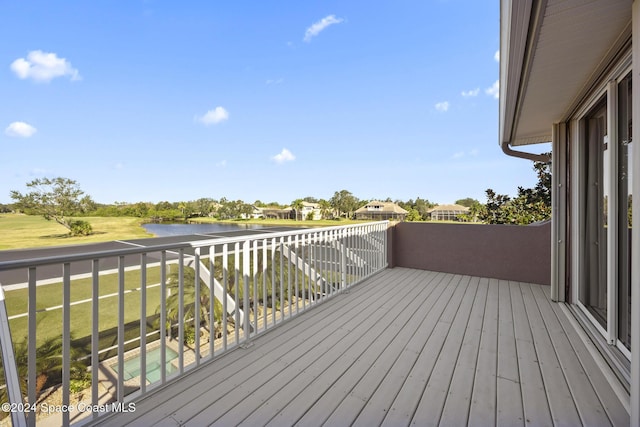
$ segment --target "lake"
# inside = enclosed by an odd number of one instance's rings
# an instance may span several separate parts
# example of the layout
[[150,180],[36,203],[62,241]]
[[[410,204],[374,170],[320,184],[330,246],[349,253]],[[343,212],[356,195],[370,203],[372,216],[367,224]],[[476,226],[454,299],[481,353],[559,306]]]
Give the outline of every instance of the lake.
[[265,228],[267,227],[259,224],[231,224],[227,223],[195,224],[171,223],[148,223],[142,225],[146,231],[153,234],[158,237],[185,235],[203,234],[227,231],[235,231],[247,229],[256,229]]

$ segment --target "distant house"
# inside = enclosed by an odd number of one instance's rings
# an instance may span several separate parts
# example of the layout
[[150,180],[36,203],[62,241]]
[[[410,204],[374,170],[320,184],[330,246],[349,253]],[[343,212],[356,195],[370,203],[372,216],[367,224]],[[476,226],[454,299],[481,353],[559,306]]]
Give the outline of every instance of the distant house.
[[322,218],[320,206],[318,203],[302,202],[302,208],[300,211],[300,219],[305,220],[309,219],[314,220],[319,220]]
[[391,202],[372,201],[355,211],[355,215],[356,219],[365,220],[390,220],[403,221],[405,218],[408,212],[396,204]]
[[263,213],[264,208],[253,206],[252,207],[252,213],[248,215],[249,214],[241,214],[241,218],[246,219],[255,219],[264,218],[264,211]]
[[262,208],[262,214],[264,218],[269,219],[291,219],[295,218],[294,210],[290,207],[280,208],[268,207],[264,207],[266,208]]
[[468,213],[470,208],[455,204],[448,204],[446,205],[440,205],[434,208],[427,211],[430,216],[431,220],[450,221],[457,221],[461,219],[460,216]]

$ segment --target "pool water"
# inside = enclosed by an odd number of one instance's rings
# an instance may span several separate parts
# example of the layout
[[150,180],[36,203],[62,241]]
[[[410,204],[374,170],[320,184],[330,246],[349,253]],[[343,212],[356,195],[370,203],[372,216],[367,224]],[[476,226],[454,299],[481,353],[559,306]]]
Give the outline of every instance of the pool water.
[[[146,378],[148,382],[153,383],[159,381],[161,377],[161,348],[157,348],[146,353]],[[140,356],[137,356],[124,362],[123,374],[123,380],[126,381],[140,376]],[[177,371],[177,368],[170,363],[170,362],[178,357],[178,354],[173,350],[167,347],[166,350],[166,374],[169,375]],[[110,367],[120,374],[117,363]]]

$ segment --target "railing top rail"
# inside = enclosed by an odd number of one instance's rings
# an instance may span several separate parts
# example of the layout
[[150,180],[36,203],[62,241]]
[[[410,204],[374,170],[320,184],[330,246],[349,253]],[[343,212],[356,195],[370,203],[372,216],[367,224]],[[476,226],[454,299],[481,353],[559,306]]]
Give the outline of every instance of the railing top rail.
[[215,238],[203,240],[179,242],[146,246],[138,247],[114,249],[88,252],[77,254],[55,255],[46,257],[28,258],[18,260],[0,261],[0,271],[3,271],[38,266],[73,262],[140,254],[145,253],[157,252],[191,248],[195,248],[255,240],[292,236],[303,234],[356,228],[366,226],[381,224],[388,224],[390,221],[376,221],[363,223],[326,227],[308,228],[290,231],[270,232],[250,235]]

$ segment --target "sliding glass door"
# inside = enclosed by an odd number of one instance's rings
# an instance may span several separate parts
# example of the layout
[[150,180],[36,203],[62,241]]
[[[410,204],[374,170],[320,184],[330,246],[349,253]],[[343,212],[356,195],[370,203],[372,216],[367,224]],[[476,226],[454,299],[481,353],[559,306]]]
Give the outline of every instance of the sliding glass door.
[[578,186],[580,194],[577,206],[580,218],[578,226],[579,240],[578,282],[576,298],[578,305],[609,343],[616,346],[630,358],[631,316],[630,288],[631,268],[632,167],[631,162],[633,145],[631,130],[631,74],[628,73],[609,85],[602,95],[582,117],[579,121],[580,139],[579,182]]

